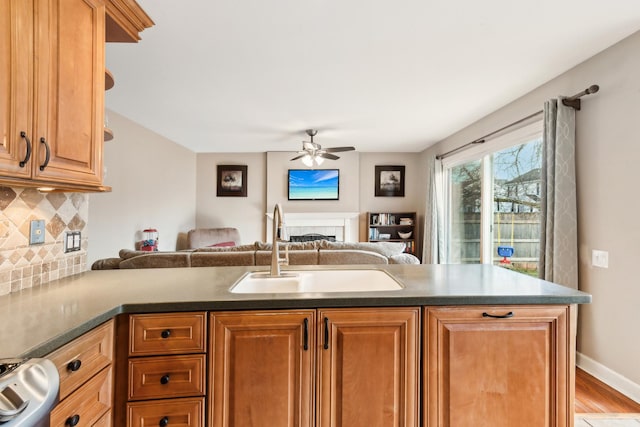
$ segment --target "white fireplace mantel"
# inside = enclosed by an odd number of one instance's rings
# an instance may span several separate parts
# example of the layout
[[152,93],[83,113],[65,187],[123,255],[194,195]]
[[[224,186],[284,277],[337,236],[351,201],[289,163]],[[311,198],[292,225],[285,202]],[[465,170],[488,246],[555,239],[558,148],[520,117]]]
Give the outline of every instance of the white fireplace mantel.
[[[285,213],[284,218],[285,226],[289,235],[300,233],[304,234],[316,232],[320,234],[329,234],[326,229],[335,229],[336,239],[340,241],[351,242],[358,242],[358,224],[359,212],[305,212],[303,213]],[[270,241],[273,217],[273,213],[266,213],[267,223],[267,241]]]

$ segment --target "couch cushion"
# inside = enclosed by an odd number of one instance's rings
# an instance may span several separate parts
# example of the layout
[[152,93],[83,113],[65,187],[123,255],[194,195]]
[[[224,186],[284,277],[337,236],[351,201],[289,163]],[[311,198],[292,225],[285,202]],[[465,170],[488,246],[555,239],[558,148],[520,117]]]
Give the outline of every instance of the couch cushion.
[[[289,265],[318,265],[318,250],[289,250]],[[256,257],[256,265],[270,265],[271,263],[272,252],[264,250],[265,251],[256,251],[255,255]],[[284,251],[280,250],[280,256],[284,258]]]
[[106,258],[104,259],[100,259],[95,261],[91,266],[91,270],[97,270],[118,269],[119,265],[122,260],[121,258]]
[[378,253],[387,257],[403,253],[406,244],[402,242],[356,242],[352,243],[348,242],[331,242],[324,240],[320,244],[320,249],[332,249],[336,250],[345,249],[349,249],[369,251]]
[[201,248],[193,249],[194,252],[239,252],[256,251],[256,244],[247,244],[245,245],[234,246],[224,247],[205,247]]
[[201,252],[195,252],[191,254],[191,266],[194,267],[221,266],[250,266],[255,265],[255,258],[254,251],[231,251],[229,252],[217,252],[213,253]]
[[118,266],[122,269],[149,268],[165,268],[186,267],[190,267],[190,257],[191,253],[187,253],[177,252],[171,253],[145,252],[144,255],[136,256],[122,260]]
[[[279,245],[282,248],[285,244],[289,249],[290,251],[305,250],[317,250],[320,246],[320,241],[309,241],[307,242],[280,242]],[[272,244],[258,241],[256,241],[255,243],[257,250],[263,250],[272,251]]]
[[357,250],[343,249],[339,250],[325,249],[320,249],[318,252],[318,265],[343,265],[374,264],[388,264],[388,259],[384,256],[370,251],[362,250]]
[[407,253],[401,253],[403,254],[394,255],[390,257],[389,258],[389,263],[394,264],[420,264],[420,260],[415,256],[411,254]]

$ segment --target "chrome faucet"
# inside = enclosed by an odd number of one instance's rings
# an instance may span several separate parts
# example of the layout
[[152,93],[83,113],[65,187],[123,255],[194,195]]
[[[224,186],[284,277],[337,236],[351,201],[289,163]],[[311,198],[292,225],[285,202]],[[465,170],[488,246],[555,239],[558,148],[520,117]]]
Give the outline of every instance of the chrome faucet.
[[278,203],[274,206],[272,236],[272,255],[270,277],[281,277],[280,266],[281,264],[288,265],[289,261],[288,252],[288,247],[285,246],[285,257],[280,259],[279,248],[279,242],[283,242],[287,241],[286,231],[283,211],[280,204]]

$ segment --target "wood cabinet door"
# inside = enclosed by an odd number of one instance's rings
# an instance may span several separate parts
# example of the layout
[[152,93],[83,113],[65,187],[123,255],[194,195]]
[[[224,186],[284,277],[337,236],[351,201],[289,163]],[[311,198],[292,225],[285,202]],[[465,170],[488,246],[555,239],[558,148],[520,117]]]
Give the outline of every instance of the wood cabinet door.
[[32,121],[33,117],[33,49],[34,45],[33,12],[33,0],[0,0],[0,175],[24,178],[28,178],[31,174],[30,162],[27,158],[27,144],[31,144],[33,137]]
[[319,357],[318,376],[317,423],[318,427],[409,427],[418,425],[419,347],[419,308],[396,308],[328,309],[318,311],[318,347]]
[[209,425],[216,427],[311,427],[313,410],[313,381],[315,334],[314,324],[315,310],[293,310],[287,311],[221,312],[211,314],[210,366]]
[[425,427],[456,427],[479,426],[504,427],[522,426],[535,427],[561,427],[573,425],[573,351],[575,342],[568,328],[571,308],[566,306],[516,307],[495,307],[441,308],[427,308],[425,318],[425,355],[424,412]]
[[35,0],[38,8],[36,51],[38,59],[36,79],[37,95],[37,121],[34,141],[33,178],[42,180],[72,184],[99,185],[102,180],[102,168],[104,100],[105,5],[103,0]]

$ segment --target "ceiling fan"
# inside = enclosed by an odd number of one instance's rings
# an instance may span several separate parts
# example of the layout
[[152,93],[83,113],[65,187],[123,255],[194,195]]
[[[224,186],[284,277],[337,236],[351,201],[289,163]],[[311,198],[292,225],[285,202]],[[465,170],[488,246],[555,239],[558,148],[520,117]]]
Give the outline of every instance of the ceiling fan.
[[355,147],[349,146],[341,147],[337,147],[322,149],[322,147],[313,140],[318,131],[313,129],[308,129],[304,132],[310,137],[310,141],[303,141],[303,147],[301,151],[298,151],[298,155],[290,160],[293,161],[302,158],[302,162],[307,166],[311,167],[314,163],[319,166],[323,163],[324,159],[336,160],[340,157],[330,153],[351,151],[355,150]]

